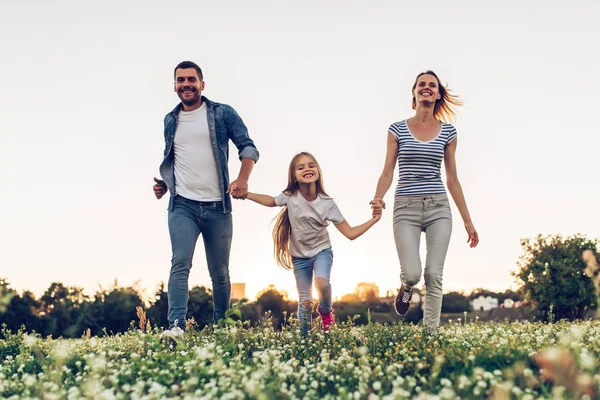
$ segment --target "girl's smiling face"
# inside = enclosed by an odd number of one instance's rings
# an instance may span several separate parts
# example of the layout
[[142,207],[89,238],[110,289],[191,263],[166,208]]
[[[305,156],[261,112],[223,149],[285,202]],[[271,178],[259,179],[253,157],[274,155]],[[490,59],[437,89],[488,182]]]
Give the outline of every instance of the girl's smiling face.
[[307,155],[301,156],[296,165],[295,172],[295,177],[298,183],[308,184],[315,182],[319,179],[319,172],[316,161]]

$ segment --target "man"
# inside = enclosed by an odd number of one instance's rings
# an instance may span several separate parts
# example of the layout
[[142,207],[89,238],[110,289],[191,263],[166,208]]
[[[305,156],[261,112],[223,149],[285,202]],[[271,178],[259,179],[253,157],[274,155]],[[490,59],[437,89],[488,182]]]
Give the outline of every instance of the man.
[[[212,283],[215,322],[224,317],[230,303],[229,259],[232,235],[231,200],[230,195],[237,199],[244,199],[247,195],[249,177],[259,154],[242,120],[232,107],[211,101],[202,95],[205,85],[200,67],[191,61],[182,61],[174,70],[174,89],[181,101],[164,119],[164,133],[165,143],[164,158],[160,166],[161,181],[155,177],[153,189],[158,200],[169,191],[168,222],[172,251],[171,268],[168,285],[168,313],[169,329],[161,334],[164,339],[179,339],[185,330],[188,296],[188,280],[197,239],[201,233],[204,243],[208,267]],[[241,168],[237,179],[229,184],[228,168],[229,139],[236,145],[241,163]]]

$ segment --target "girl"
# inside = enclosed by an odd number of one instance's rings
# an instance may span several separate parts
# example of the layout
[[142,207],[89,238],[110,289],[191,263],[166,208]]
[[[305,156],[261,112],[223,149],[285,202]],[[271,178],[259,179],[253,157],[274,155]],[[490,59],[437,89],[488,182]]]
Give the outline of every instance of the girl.
[[387,151],[384,168],[377,185],[375,196],[371,203],[375,215],[385,208],[384,196],[391,185],[396,159],[399,167],[399,177],[395,195],[393,218],[394,237],[401,266],[401,286],[395,301],[395,308],[398,314],[405,315],[409,309],[413,288],[420,280],[422,268],[419,252],[421,231],[426,233],[427,253],[424,273],[426,292],[423,324],[434,331],[439,324],[442,300],[442,272],[452,230],[452,219],[449,202],[441,177],[441,163],[444,159],[447,187],[462,217],[468,236],[468,242],[473,249],[480,241],[471,219],[457,174],[455,159],[455,153],[457,145],[456,130],[451,124],[443,122],[454,118],[456,114],[453,107],[462,105],[462,101],[442,86],[435,72],[428,71],[418,75],[412,89],[412,107],[416,112],[413,117],[390,125],[387,137]]
[[333,259],[331,244],[327,230],[328,221],[333,222],[338,230],[350,240],[354,240],[365,232],[381,218],[380,212],[368,221],[358,226],[351,227],[342,215],[333,199],[328,196],[324,189],[321,169],[315,158],[307,152],[302,152],[294,156],[289,166],[288,181],[286,189],[276,197],[260,194],[248,193],[247,198],[268,207],[286,206],[277,216],[273,232],[275,261],[284,268],[294,270],[299,297],[298,308],[298,317],[303,335],[307,333],[311,325],[313,300],[312,295],[313,276],[319,299],[318,311],[321,317],[324,330],[327,331],[333,322],[330,277]]

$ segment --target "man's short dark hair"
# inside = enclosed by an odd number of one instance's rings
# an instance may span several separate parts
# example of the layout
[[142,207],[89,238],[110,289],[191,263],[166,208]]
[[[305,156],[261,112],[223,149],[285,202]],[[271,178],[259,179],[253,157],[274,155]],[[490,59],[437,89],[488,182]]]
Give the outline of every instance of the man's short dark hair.
[[176,73],[177,69],[184,69],[193,68],[196,70],[199,80],[203,80],[203,74],[201,68],[195,63],[191,61],[182,61],[175,67],[174,72],[174,78],[176,77]]

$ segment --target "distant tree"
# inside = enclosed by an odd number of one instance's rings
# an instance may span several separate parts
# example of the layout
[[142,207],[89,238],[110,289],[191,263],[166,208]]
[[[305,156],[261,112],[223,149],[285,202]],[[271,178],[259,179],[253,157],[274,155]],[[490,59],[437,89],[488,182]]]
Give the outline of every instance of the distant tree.
[[377,285],[373,283],[362,282],[357,284],[355,291],[356,296],[362,301],[369,302],[376,302],[379,298],[379,289]]
[[519,293],[519,292],[508,289],[503,292],[499,292],[498,294],[499,304],[505,303],[503,302],[507,299],[509,299],[515,301],[522,301],[523,299],[522,294]]
[[498,293],[484,288],[476,288],[471,291],[471,293],[467,296],[469,300],[473,300],[480,297],[480,296],[487,297],[497,298]]
[[[586,249],[582,255],[582,259],[586,265],[586,267],[584,270],[585,275],[589,277],[592,281],[594,285],[595,289],[595,295],[597,299],[597,303],[600,302],[600,264],[598,260],[600,255],[596,253],[590,249]],[[600,310],[596,309],[596,316],[600,317]]]
[[106,327],[109,332],[124,332],[128,330],[132,321],[137,321],[137,315],[136,308],[144,305],[139,292],[132,287],[119,288],[115,287],[107,295],[104,300],[104,304],[107,324]]
[[412,305],[409,309],[407,313],[402,319],[407,322],[410,322],[416,324],[423,320],[423,311],[422,307],[416,305]]
[[365,304],[359,301],[346,302],[344,301],[339,303],[335,303],[333,307],[334,308],[335,318],[337,322],[346,322],[349,318],[353,320],[355,325],[366,325],[368,322],[368,311],[369,307]]
[[81,305],[88,301],[88,297],[83,294],[83,290],[78,287],[68,287],[59,282],[53,282],[50,286],[40,298],[40,312],[46,333],[55,337],[71,337],[78,336],[80,332],[76,332],[77,322],[80,319]]
[[167,328],[169,324],[167,319],[168,315],[168,294],[166,290],[165,283],[161,282],[157,287],[153,297],[150,300],[150,306],[147,311],[147,317],[150,321],[152,325],[158,327]]
[[359,303],[362,301],[356,293],[349,293],[347,294],[342,295],[341,300],[341,302],[348,303]]
[[201,328],[213,323],[214,319],[213,314],[213,305],[212,292],[208,289],[202,286],[194,286],[189,292],[187,319],[193,317],[199,328]]
[[35,295],[29,291],[24,291],[20,297],[21,304],[16,313],[22,317],[25,322],[24,323],[28,331],[34,331],[43,334],[43,325],[39,317],[40,301],[36,299]]
[[104,332],[103,330],[106,325],[105,311],[102,299],[94,299],[81,304],[80,308],[79,317],[72,330],[72,337],[79,337],[85,333],[89,328],[91,334],[95,336],[103,336]]
[[37,314],[37,310],[39,307],[39,303],[31,292],[26,291],[21,296],[12,288],[6,280],[0,279],[0,298],[3,299],[0,309],[0,325],[5,324],[10,331],[15,332],[23,326],[29,331],[35,331],[42,334],[40,320]]
[[137,321],[137,316],[136,307],[144,305],[137,287],[119,287],[116,281],[110,290],[105,290],[101,288],[96,294],[92,309],[96,316],[94,324],[96,327],[101,326],[110,334],[114,334],[127,331],[132,321]]
[[250,321],[253,325],[257,323],[260,319],[259,313],[257,309],[257,305],[254,303],[246,303],[246,304],[241,305],[240,310],[242,314],[242,321]]
[[266,311],[270,311],[273,318],[273,324],[277,327],[283,323],[283,311],[288,311],[287,296],[287,292],[277,290],[274,285],[270,285],[259,293],[255,304],[257,305],[259,314],[263,316]]
[[[189,291],[188,300],[188,309],[186,319],[194,318],[199,328],[201,328],[213,323],[213,303],[211,290],[201,286],[195,286]],[[163,328],[167,328],[169,324],[168,319],[168,294],[164,282],[160,282],[153,296],[150,300],[150,305],[147,311],[147,316],[153,326],[157,326]]]
[[589,249],[597,254],[598,242],[579,235],[564,238],[560,235],[546,236],[539,235],[537,238],[520,240],[524,251],[519,263],[520,270],[514,273],[520,285],[520,291],[525,294],[525,299],[531,302],[540,317],[545,318],[552,304],[556,320],[565,318],[572,320],[583,317],[588,309],[596,306],[596,299],[594,285],[591,278],[582,273],[586,266],[581,257],[584,250]]
[[16,291],[11,288],[9,282],[3,277],[0,281],[0,314],[5,313],[10,303],[12,298],[17,294]]
[[468,313],[472,308],[468,297],[461,292],[453,291],[443,295],[442,306],[442,312],[447,313],[458,313],[467,311]]

